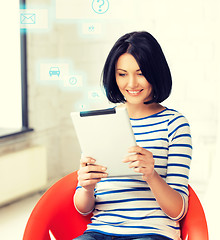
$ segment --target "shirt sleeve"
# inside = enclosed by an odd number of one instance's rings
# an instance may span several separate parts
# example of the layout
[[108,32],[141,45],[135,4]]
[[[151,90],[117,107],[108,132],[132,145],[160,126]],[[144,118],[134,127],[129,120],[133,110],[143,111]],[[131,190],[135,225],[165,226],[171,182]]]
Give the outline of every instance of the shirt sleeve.
[[167,184],[178,192],[179,192],[182,197],[183,201],[183,205],[182,210],[178,217],[172,219],[176,221],[180,220],[184,217],[187,212],[188,208],[188,194],[189,196],[188,187],[189,173],[192,156],[192,143],[189,123],[186,118],[182,114],[176,113],[173,118],[169,121],[168,126],[169,149],[168,156],[167,173],[166,180]]

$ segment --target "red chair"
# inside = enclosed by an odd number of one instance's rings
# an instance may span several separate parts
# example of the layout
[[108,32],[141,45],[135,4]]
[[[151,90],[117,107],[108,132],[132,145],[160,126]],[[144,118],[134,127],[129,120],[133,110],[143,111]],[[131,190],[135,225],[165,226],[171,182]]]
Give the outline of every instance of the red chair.
[[[87,225],[90,221],[91,214],[87,216],[83,216],[78,213],[74,207],[73,201],[73,197],[77,183],[77,172],[74,172],[61,179],[48,190],[46,192],[37,203],[30,216],[25,229],[23,240],[50,240],[49,231],[50,229],[54,236],[58,240],[70,240],[82,234],[85,230]],[[188,213],[181,222],[182,240],[208,240],[208,230],[205,215],[201,204],[195,193],[189,185],[189,192],[190,192]]]

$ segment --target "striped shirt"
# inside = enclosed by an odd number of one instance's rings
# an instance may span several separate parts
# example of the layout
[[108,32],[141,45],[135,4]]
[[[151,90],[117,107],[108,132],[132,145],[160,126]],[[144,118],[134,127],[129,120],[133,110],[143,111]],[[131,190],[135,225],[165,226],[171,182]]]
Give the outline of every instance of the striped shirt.
[[166,181],[168,185],[180,193],[183,199],[184,204],[181,212],[177,218],[173,218],[165,214],[161,209],[147,183],[143,181],[141,176],[109,178],[104,178],[96,185],[95,192],[96,203],[92,218],[92,223],[87,225],[87,231],[95,231],[110,235],[145,235],[158,234],[175,240],[180,239],[180,230],[179,221],[183,218],[187,211],[188,205],[188,180],[191,158],[192,149],[191,138],[189,123],[183,115],[174,110],[166,108],[165,110],[150,116],[144,118],[134,119],[130,119],[136,140],[138,145],[152,152],[155,162],[155,169],[160,176]]

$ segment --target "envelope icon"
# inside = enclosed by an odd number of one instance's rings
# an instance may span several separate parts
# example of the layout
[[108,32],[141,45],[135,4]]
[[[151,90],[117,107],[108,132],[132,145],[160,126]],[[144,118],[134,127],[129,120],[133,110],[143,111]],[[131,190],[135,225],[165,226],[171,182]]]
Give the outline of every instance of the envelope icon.
[[32,13],[21,13],[20,16],[20,23],[23,24],[35,24],[36,22],[36,14]]

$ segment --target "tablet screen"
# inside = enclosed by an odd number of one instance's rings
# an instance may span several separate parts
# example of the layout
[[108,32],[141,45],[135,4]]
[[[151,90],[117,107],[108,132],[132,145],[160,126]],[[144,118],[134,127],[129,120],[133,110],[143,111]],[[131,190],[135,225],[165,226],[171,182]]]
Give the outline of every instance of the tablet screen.
[[103,109],[91,111],[79,112],[75,112],[71,113],[71,116],[83,155],[89,157],[96,159],[96,164],[101,165],[107,167],[108,177],[123,176],[140,175],[140,173],[136,173],[128,167],[128,163],[123,163],[122,161],[125,157],[129,155],[128,150],[129,147],[136,146],[136,142],[130,121],[127,111],[126,107],[119,107],[117,108]]

